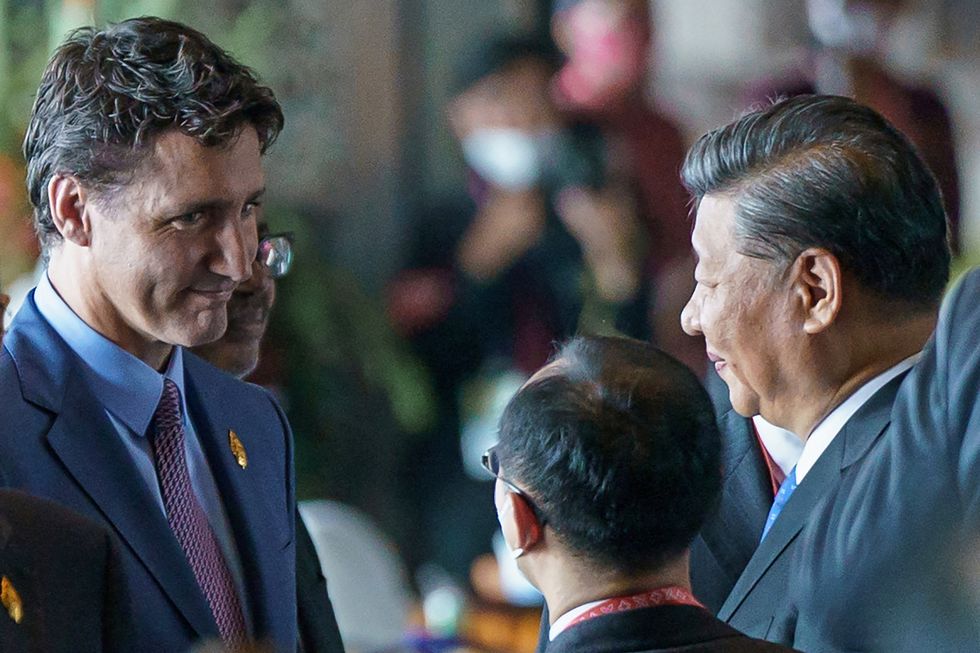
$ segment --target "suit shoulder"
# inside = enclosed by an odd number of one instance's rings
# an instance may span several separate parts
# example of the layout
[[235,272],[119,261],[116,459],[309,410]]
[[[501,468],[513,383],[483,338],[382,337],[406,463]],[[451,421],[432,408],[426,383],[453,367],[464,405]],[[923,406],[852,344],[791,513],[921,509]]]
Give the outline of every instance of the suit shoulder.
[[233,401],[255,402],[268,401],[272,399],[271,393],[260,386],[238,379],[187,350],[183,349],[185,373],[201,387],[217,393]]
[[786,646],[747,636],[741,633],[732,637],[713,641],[714,646],[709,650],[730,653],[800,653],[794,649]]
[[104,527],[84,517],[53,501],[13,489],[0,489],[0,516],[6,523],[8,535],[30,543],[32,549],[38,547],[43,549],[54,543],[70,541],[72,550],[103,550],[108,542],[108,534]]

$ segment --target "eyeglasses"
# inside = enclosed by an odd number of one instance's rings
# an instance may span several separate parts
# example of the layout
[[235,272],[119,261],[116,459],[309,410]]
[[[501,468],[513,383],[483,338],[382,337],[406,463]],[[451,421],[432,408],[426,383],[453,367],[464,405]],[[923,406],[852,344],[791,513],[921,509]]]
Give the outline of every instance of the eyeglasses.
[[287,274],[291,267],[293,259],[293,233],[268,234],[259,241],[256,260],[268,269],[270,276],[274,279],[282,278]]
[[518,487],[513,483],[505,479],[500,476],[500,463],[495,446],[489,448],[482,456],[481,462],[483,467],[487,470],[490,475],[501,482],[511,491],[524,499],[536,516],[540,525],[544,526],[547,520],[543,513],[537,506],[527,493]]

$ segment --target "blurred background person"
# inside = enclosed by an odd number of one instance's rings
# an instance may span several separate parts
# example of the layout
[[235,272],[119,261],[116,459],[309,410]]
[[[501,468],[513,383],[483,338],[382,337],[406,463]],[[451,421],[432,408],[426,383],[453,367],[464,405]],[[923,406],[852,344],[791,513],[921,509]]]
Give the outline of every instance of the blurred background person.
[[848,96],[876,109],[912,140],[938,181],[950,221],[951,243],[954,253],[959,251],[960,197],[955,142],[950,116],[945,104],[929,84],[921,80],[905,81],[890,70],[884,53],[889,37],[904,8],[911,4],[908,0],[806,0],[806,19],[815,46],[806,62],[795,70],[759,84],[754,90],[755,100],[778,96],[819,93]]
[[563,346],[553,361],[533,375],[508,404],[501,419],[500,442],[484,454],[484,465],[495,478],[494,502],[508,548],[526,577],[544,593],[550,616],[547,649],[553,653],[583,651],[787,651],[791,649],[746,637],[713,617],[691,594],[688,572],[688,547],[717,498],[721,483],[719,437],[710,400],[692,371],[647,343],[620,338],[580,337]]
[[458,72],[458,90],[448,106],[448,116],[469,171],[469,199],[429,214],[419,229],[413,263],[391,285],[389,311],[399,331],[410,335],[432,370],[444,416],[440,427],[418,455],[429,462],[414,485],[432,490],[419,496],[427,537],[434,538],[428,555],[454,573],[464,576],[474,555],[488,549],[494,521],[472,511],[468,498],[479,494],[484,485],[471,479],[479,470],[470,469],[468,477],[462,461],[492,443],[499,407],[530,373],[547,359],[554,341],[580,330],[621,330],[641,337],[649,335],[643,267],[645,235],[636,214],[635,196],[628,187],[612,182],[605,168],[602,134],[593,123],[570,119],[559,109],[550,92],[561,56],[545,37],[518,35],[493,38],[475,51]]
[[[565,114],[596,124],[604,140],[605,166],[613,183],[624,187],[635,196],[636,211],[645,231],[642,274],[649,289],[647,304],[649,334],[657,345],[700,372],[704,362],[702,344],[683,333],[676,318],[689,295],[693,262],[688,239],[690,228],[686,195],[678,180],[686,148],[679,124],[662,110],[648,92],[647,82],[650,71],[654,29],[650,3],[643,0],[562,0],[554,4],[551,26],[552,33],[566,59],[553,81],[552,94]],[[580,210],[567,219],[583,229],[603,222]]]

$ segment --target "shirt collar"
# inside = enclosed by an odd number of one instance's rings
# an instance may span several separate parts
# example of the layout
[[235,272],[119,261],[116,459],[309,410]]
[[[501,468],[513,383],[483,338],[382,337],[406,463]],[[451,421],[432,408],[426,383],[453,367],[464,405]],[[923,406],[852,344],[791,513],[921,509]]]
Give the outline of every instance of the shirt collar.
[[796,482],[800,483],[822,454],[849,420],[870,398],[890,381],[916,364],[921,356],[921,352],[917,352],[867,382],[833,410],[816,426],[806,441],[796,466]]
[[602,603],[606,599],[599,600],[590,602],[577,607],[570,610],[559,617],[551,625],[549,631],[549,642],[554,640],[559,635],[567,629],[576,618]]
[[33,295],[39,312],[84,364],[95,394],[109,412],[140,437],[146,434],[162,395],[164,378],[170,378],[180,389],[185,416],[187,412],[185,395],[182,348],[174,345],[167,369],[163,374],[158,372],[96,331],[81,319],[60,296],[44,273]]

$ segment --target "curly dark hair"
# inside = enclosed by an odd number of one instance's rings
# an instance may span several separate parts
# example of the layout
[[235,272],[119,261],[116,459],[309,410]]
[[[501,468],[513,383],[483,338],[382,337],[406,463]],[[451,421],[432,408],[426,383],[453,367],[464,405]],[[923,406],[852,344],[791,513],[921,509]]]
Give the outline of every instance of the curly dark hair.
[[565,344],[554,360],[561,361],[550,373],[527,384],[509,402],[500,421],[500,441],[496,449],[505,476],[527,492],[556,535],[589,566],[629,573],[650,572],[685,551],[717,502],[721,487],[720,437],[710,399],[690,369],[648,343],[619,337],[582,336]]
[[182,24],[153,17],[129,19],[99,31],[89,26],[73,31],[53,55],[42,77],[24,144],[24,153],[28,166],[27,185],[34,212],[35,227],[45,253],[62,240],[51,215],[46,189],[53,174],[71,173],[93,190],[104,191],[124,185],[150,150],[157,135],[174,128],[207,147],[229,144],[247,124],[256,129],[263,154],[282,130],[284,117],[272,90],[258,82],[254,73],[197,31]]

